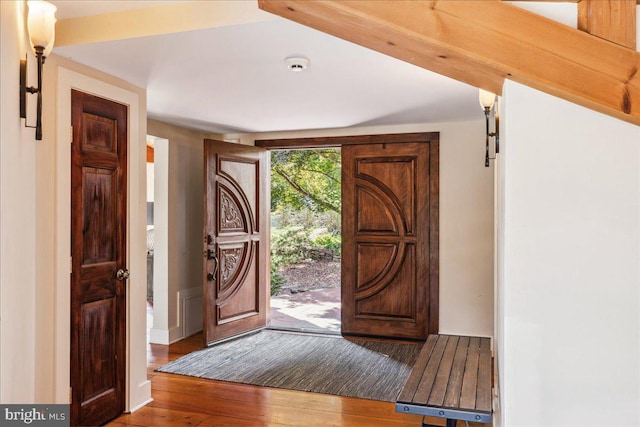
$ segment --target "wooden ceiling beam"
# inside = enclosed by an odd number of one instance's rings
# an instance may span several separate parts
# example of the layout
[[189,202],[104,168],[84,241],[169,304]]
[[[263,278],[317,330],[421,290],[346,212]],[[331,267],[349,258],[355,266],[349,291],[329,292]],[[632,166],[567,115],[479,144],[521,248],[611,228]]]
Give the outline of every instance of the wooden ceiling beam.
[[634,1],[626,0],[581,0],[578,4],[578,28],[590,34],[632,49],[636,50],[636,5]]
[[[578,3],[582,0],[516,0],[514,1],[525,2],[540,2],[559,3]],[[625,0],[638,5],[640,5],[640,0]],[[515,0],[501,0],[504,1],[512,2]]]
[[507,78],[570,101],[636,124],[640,124],[640,76],[636,76],[640,63],[640,53],[558,23],[502,1],[420,1],[258,0],[261,9],[469,84],[500,94],[504,79]]

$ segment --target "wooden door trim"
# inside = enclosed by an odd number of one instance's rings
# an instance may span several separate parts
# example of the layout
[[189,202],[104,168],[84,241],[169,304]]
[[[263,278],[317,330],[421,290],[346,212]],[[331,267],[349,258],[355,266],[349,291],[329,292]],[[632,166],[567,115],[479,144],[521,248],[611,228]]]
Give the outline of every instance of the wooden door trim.
[[435,138],[429,141],[430,146],[429,161],[429,212],[430,223],[429,226],[429,255],[430,259],[429,288],[430,295],[429,312],[429,321],[428,334],[439,334],[439,190],[440,186],[439,179],[439,133]]
[[418,133],[408,133],[386,134],[345,136],[323,137],[273,139],[256,140],[254,145],[270,150],[286,149],[319,148],[339,147],[350,145],[357,145],[405,143],[412,142],[427,143],[439,139],[439,132],[420,132]]

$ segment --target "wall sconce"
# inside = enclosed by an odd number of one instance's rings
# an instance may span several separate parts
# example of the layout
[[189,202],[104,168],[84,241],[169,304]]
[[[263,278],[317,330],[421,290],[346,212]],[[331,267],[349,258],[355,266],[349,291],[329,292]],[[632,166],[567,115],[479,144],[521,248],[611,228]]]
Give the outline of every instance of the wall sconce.
[[57,8],[52,4],[45,1],[28,1],[28,15],[27,24],[30,42],[35,55],[37,59],[37,87],[30,86],[26,87],[27,63],[26,59],[20,61],[20,117],[25,119],[25,127],[34,128],[34,126],[28,126],[26,122],[26,93],[37,94],[36,140],[42,140],[42,124],[41,120],[42,112],[42,68],[46,58],[52,50],[54,44],[55,32],[55,24],[56,20],[55,15]]
[[497,157],[489,157],[489,139],[495,137],[495,154],[499,153],[499,115],[497,111],[495,111],[494,118],[495,121],[494,126],[494,132],[490,132],[489,122],[490,114],[495,102],[496,95],[490,92],[480,89],[479,92],[479,102],[484,111],[486,122],[486,144],[485,167],[489,167],[489,161],[494,159]]

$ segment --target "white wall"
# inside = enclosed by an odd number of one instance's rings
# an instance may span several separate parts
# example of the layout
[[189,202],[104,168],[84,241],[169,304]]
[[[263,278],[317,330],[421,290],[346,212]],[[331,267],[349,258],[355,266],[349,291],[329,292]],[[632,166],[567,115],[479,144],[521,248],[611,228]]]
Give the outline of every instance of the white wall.
[[583,108],[507,80],[504,90],[504,139],[499,166],[498,197],[497,347],[501,409],[497,415],[500,426],[638,426],[640,420],[640,128]]
[[[181,128],[153,120],[148,120],[148,133],[155,138],[155,194],[154,213],[155,217],[154,290],[154,323],[150,333],[150,339],[152,343],[167,344],[184,338],[185,331],[194,331],[183,319],[196,317],[184,317],[183,308],[188,303],[190,307],[203,307],[192,300],[202,296],[203,260],[203,217],[204,213],[203,196],[203,142],[207,135],[202,133]],[[200,329],[202,324],[202,314],[200,314]]]
[[174,339],[179,336],[177,320],[175,316],[170,322],[169,315],[169,299],[173,302],[172,308],[176,306],[175,295],[175,289],[172,293],[170,299],[169,282],[169,266],[170,262],[169,253],[169,140],[162,138],[154,138],[154,176],[154,232],[153,297],[153,325],[150,331],[150,343],[168,344],[172,341],[171,336],[172,332]]
[[36,400],[36,350],[37,346],[36,303],[36,198],[35,155],[38,144],[33,129],[25,129],[22,121],[19,117],[19,59],[25,57],[27,42],[25,36],[24,18],[25,2],[1,1],[0,6],[0,96],[0,315],[0,402],[5,403],[17,403],[32,402]]
[[225,135],[226,138],[240,138],[242,143],[253,144],[256,139],[312,137],[440,131],[440,333],[482,336],[493,336],[493,167],[484,168],[485,126],[483,121],[467,122],[373,127],[239,135]]
[[147,194],[146,198],[147,202],[154,202],[154,183],[155,179],[154,174],[155,168],[154,163],[147,163],[146,167],[147,181]]

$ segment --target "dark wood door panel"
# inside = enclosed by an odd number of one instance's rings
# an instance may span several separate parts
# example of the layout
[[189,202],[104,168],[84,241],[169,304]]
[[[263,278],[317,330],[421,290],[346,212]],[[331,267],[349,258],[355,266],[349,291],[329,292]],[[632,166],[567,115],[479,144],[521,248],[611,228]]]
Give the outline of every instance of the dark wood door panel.
[[251,216],[251,210],[247,208],[248,203],[242,196],[239,192],[222,183],[218,182],[216,186],[217,199],[219,203],[217,206],[217,218],[219,218],[216,229],[219,235],[232,235],[235,233],[248,233],[250,228],[254,228],[254,222]]
[[109,169],[89,167],[82,167],[83,238],[83,249],[82,266],[108,262],[117,262],[116,256],[117,252],[116,248],[118,237],[117,230],[118,226],[117,222],[118,218],[116,206],[117,196],[116,192],[118,175],[116,169]]
[[236,293],[249,275],[252,269],[250,265],[255,260],[255,244],[252,242],[238,242],[234,243],[218,244],[217,251],[218,249],[219,270],[220,278],[217,282],[217,294],[219,299],[227,299]]
[[399,251],[396,256],[399,261],[395,264],[399,267],[387,270],[386,274],[379,276],[372,286],[358,288],[354,294],[356,304],[355,311],[356,318],[363,319],[367,318],[385,320],[390,317],[395,320],[402,319],[413,321],[417,318],[416,309],[417,293],[416,278],[415,245],[406,245],[406,247]]
[[[91,399],[109,392],[114,393],[117,387],[117,371],[115,367],[116,361],[114,357],[117,343],[115,339],[117,326],[115,317],[116,307],[115,298],[104,298],[82,305],[82,318],[84,327],[80,346],[81,372],[82,382],[84,386],[82,390],[82,401],[86,402]],[[111,339],[105,340],[104,335]],[[103,333],[93,333],[99,330]]]
[[356,228],[357,232],[388,233],[396,236],[401,225],[396,223],[396,217],[392,214],[394,210],[394,206],[389,204],[389,198],[379,194],[376,187],[372,185],[370,186],[356,186],[356,203],[359,208],[357,213]]
[[355,280],[356,292],[368,291],[375,292],[378,287],[385,285],[384,280],[389,274],[394,275],[401,263],[398,254],[399,245],[395,242],[391,243],[377,242],[363,242],[357,244],[356,253],[356,276]]
[[[265,188],[267,182],[260,182],[263,165],[259,163],[264,161],[264,155],[256,157],[248,157],[227,154],[219,156],[217,160],[219,177],[218,182],[222,190],[225,186],[228,192],[235,197],[235,204],[224,204],[225,200],[230,202],[234,199],[221,199],[219,207],[225,211],[220,213],[221,224],[229,219],[234,218],[236,213],[235,209],[241,209],[245,216],[244,221],[245,226],[243,230],[247,232],[249,228],[256,232],[261,232],[261,218],[262,212],[259,208],[261,196],[260,190]],[[219,232],[231,231],[221,228]]]
[[107,117],[90,113],[85,111],[82,115],[81,121],[83,136],[80,142],[83,153],[88,154],[95,151],[99,156],[113,161],[117,161],[118,155],[118,140],[117,136],[118,128],[117,118]]
[[82,295],[80,303],[85,304],[98,300],[112,298],[116,296],[118,292],[119,286],[115,279],[117,271],[115,263],[105,263],[81,267],[80,274],[82,277],[77,284]]
[[[218,285],[218,290],[216,302],[217,310],[217,323],[221,325],[238,320],[254,317],[257,322],[260,316],[260,272],[257,260],[258,246],[255,242],[248,242],[241,244],[219,244],[218,247],[220,263]],[[260,322],[254,327],[261,327]]]
[[72,111],[73,141],[71,151],[71,233],[72,263],[71,286],[71,382],[72,390],[71,425],[101,425],[124,412],[126,360],[126,299],[125,282],[117,279],[117,269],[126,268],[127,124],[128,112],[126,106],[74,90],[72,94]]
[[380,336],[394,338],[427,339],[428,333],[437,330],[437,265],[437,204],[438,196],[437,139],[420,142],[365,145],[343,147],[343,246],[342,269],[342,330],[344,334]]
[[[355,182],[358,200],[362,204],[358,205],[358,232],[393,232],[400,236],[415,234],[416,208],[417,187],[418,171],[415,156],[394,156],[384,155],[379,157],[359,158],[355,164]],[[379,228],[364,221],[366,217],[381,217],[383,216],[393,221],[394,229],[390,230],[383,226]],[[390,145],[385,150],[394,152],[404,148],[400,145]],[[423,160],[428,161],[428,150],[423,150],[427,157]],[[377,199],[375,204],[372,199]],[[370,195],[369,199],[364,195]]]
[[206,256],[204,276],[204,336],[206,344],[266,326],[268,281],[267,273],[267,258],[266,221],[268,216],[265,203],[268,180],[266,165],[266,152],[262,149],[217,141],[205,140],[205,225],[204,252]]

